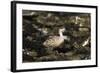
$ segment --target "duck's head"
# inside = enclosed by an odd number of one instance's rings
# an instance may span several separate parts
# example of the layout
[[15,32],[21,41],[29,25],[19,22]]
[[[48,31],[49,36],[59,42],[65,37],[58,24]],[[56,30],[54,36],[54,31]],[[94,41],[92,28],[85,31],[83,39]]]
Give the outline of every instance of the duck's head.
[[63,32],[67,29],[64,28],[59,29],[60,32]]

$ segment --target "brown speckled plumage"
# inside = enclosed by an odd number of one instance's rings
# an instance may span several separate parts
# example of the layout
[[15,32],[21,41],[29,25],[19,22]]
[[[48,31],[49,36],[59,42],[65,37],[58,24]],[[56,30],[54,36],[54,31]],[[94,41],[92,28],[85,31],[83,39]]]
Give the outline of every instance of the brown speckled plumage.
[[62,33],[63,32],[65,31],[64,27],[63,29],[59,29],[59,35],[61,36],[51,36],[42,44],[46,47],[49,47],[54,48],[60,46],[64,41],[64,37]]

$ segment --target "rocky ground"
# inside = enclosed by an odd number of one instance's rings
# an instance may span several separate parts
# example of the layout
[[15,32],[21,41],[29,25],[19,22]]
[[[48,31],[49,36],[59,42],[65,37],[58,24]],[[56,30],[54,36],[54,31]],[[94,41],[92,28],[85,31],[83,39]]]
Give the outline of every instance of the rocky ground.
[[[89,37],[91,37],[90,30],[91,32],[90,14],[86,13],[76,13],[58,12],[53,12],[39,11],[35,11],[23,10],[23,52],[23,62],[33,62],[50,61],[56,61],[73,60],[84,60],[91,59],[91,41],[90,43],[91,38]],[[50,36],[59,35],[58,32],[60,28],[61,28],[63,27],[67,30],[64,32],[64,36],[68,36],[70,38],[69,42],[67,39],[67,41],[65,40],[63,44],[62,43],[59,47],[53,48],[52,52],[48,47],[47,49],[44,45],[43,47],[43,42]]]

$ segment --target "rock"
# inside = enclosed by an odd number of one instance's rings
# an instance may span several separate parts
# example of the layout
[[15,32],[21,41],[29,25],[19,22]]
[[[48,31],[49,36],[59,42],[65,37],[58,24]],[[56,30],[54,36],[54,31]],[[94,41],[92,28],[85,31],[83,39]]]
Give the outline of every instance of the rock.
[[29,39],[27,40],[32,41],[33,38],[31,36],[27,36],[26,39]]
[[80,56],[78,55],[74,55],[72,56],[68,56],[67,59],[70,60],[81,60]]
[[72,51],[65,53],[65,56],[71,56],[75,53]]

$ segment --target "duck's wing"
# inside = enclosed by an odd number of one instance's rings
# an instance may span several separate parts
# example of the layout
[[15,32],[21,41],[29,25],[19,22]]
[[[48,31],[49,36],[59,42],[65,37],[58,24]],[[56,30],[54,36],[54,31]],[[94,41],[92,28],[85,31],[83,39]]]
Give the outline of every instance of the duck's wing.
[[44,46],[49,47],[58,47],[62,42],[63,44],[64,39],[63,39],[58,36],[53,36],[55,37],[49,37],[43,44]]

